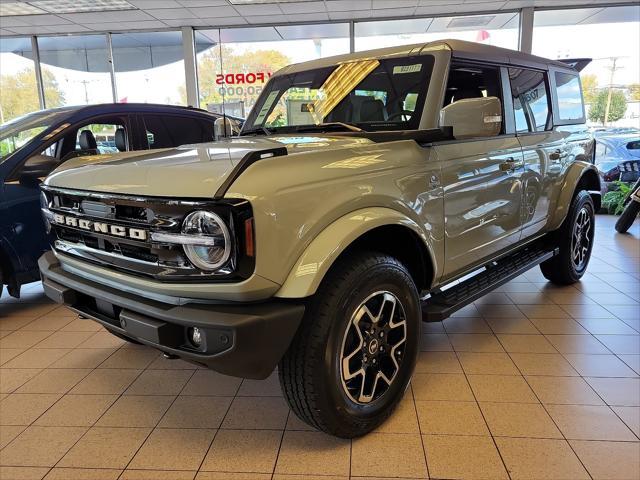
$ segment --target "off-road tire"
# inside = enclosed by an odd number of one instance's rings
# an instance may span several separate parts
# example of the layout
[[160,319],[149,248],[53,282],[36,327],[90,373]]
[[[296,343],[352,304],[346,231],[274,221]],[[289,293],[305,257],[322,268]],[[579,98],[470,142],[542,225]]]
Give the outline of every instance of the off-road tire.
[[[556,284],[565,285],[576,283],[584,274],[588,265],[593,245],[595,225],[594,206],[592,198],[587,191],[581,190],[574,196],[568,213],[561,227],[556,231],[549,234],[550,243],[554,246],[559,248],[559,254],[540,264],[540,268],[545,278]],[[586,254],[586,260],[580,266],[574,262],[572,252],[572,241],[574,230],[582,211],[587,213],[590,223],[590,240]]]
[[636,201],[632,200],[626,206],[618,219],[615,224],[615,229],[620,233],[626,233],[633,224],[637,217],[640,210],[640,203]]
[[[392,256],[374,252],[358,252],[340,260],[329,272],[307,306],[303,320],[287,352],[279,364],[279,378],[283,393],[293,412],[301,419],[312,427],[338,437],[351,438],[366,434],[384,422],[393,411],[405,392],[413,371],[419,346],[421,318],[419,298],[415,284],[406,267]],[[366,404],[354,402],[345,391],[340,365],[345,346],[344,339],[355,312],[369,296],[378,295],[382,291],[390,292],[400,304],[406,320],[406,339],[403,345],[402,359],[390,384],[381,396]]]

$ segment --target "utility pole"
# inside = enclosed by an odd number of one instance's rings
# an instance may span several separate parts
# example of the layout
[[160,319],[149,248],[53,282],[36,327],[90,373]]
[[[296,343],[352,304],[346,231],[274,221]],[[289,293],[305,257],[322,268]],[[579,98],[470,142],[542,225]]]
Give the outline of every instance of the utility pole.
[[608,87],[608,92],[605,113],[603,121],[603,126],[607,126],[609,115],[611,103],[613,82],[616,69],[617,69],[616,64],[619,57],[611,57],[612,63],[610,70],[611,71],[609,84]]

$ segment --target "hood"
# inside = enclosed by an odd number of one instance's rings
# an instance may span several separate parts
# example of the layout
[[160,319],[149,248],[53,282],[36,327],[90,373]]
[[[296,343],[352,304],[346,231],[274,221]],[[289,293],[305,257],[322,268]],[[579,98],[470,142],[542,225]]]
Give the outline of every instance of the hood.
[[177,148],[108,154],[75,158],[66,162],[47,177],[44,183],[46,186],[108,193],[147,196],[191,198],[211,198],[246,154],[256,151],[286,147],[289,155],[302,154],[313,151],[356,146],[371,141],[361,138],[318,135],[283,135],[267,137],[239,137],[210,143],[182,146]]

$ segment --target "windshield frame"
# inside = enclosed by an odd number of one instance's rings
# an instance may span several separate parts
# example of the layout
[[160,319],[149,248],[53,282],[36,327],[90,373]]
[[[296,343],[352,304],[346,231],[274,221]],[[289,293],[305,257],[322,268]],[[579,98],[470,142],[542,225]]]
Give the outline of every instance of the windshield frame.
[[[244,123],[241,135],[255,134],[259,131],[267,131],[272,134],[294,133],[300,130],[307,130],[316,128],[321,131],[328,125],[344,124],[346,131],[349,126],[369,132],[376,131],[392,131],[415,130],[419,129],[425,110],[425,104],[437,58],[432,54],[423,54],[412,56],[402,56],[376,59],[380,65],[372,72],[377,72],[378,68],[401,63],[422,64],[419,92],[406,92],[405,96],[411,93],[417,93],[413,114],[408,121],[350,122],[345,119],[327,121],[326,119],[334,109],[328,112],[323,122],[306,124],[299,124],[279,126],[268,125],[267,120],[288,90],[295,87],[296,76],[308,74],[315,72],[328,78],[344,63],[306,69],[272,76],[267,83]],[[278,90],[276,99],[272,101],[266,114],[261,114],[266,102]],[[350,92],[341,101],[360,89],[362,81],[350,87]],[[346,63],[372,61],[371,57]],[[259,115],[263,117],[260,123],[255,123]],[[368,74],[363,81],[369,78]],[[286,88],[278,88],[282,85]]]

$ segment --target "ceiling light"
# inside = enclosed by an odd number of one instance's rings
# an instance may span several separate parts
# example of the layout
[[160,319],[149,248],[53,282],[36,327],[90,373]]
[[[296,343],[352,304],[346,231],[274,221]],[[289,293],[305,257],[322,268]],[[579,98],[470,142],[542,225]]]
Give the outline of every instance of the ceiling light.
[[30,2],[30,4],[50,13],[60,14],[107,11],[124,10],[130,10],[136,8],[125,0],[39,0]]
[[488,15],[484,16],[474,16],[456,17],[452,19],[449,23],[446,28],[466,28],[481,27],[486,26],[494,20],[495,16],[493,15]]
[[48,12],[46,12],[36,7],[26,3],[19,2],[12,2],[8,3],[2,2],[4,3],[0,3],[0,16],[32,15],[37,14],[44,14]]

